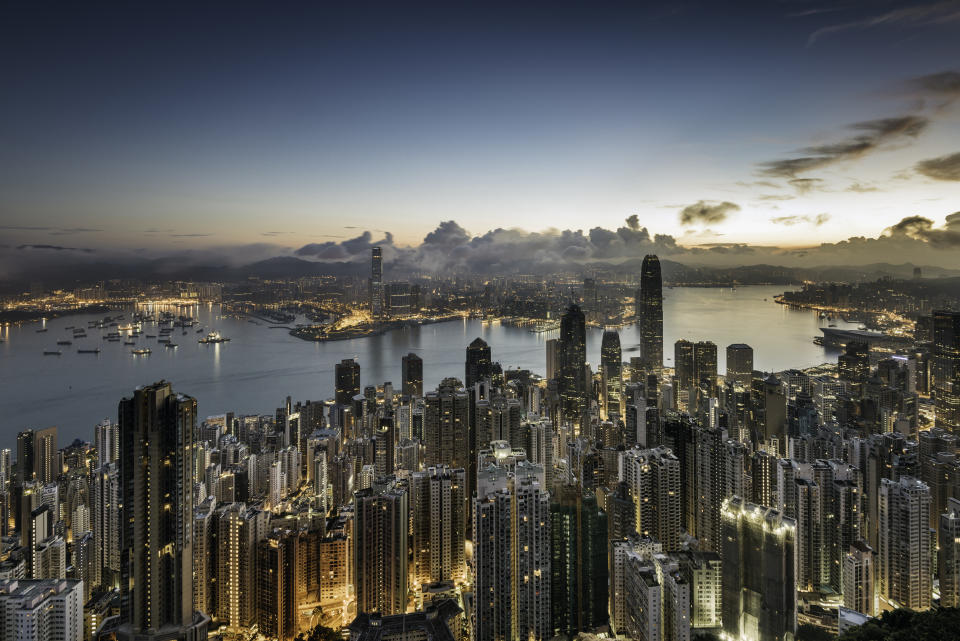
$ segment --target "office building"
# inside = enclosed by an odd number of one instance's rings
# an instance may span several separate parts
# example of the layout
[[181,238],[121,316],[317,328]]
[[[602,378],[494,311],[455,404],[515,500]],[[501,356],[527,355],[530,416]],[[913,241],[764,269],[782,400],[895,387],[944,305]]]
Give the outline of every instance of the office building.
[[585,318],[581,308],[575,304],[569,306],[561,318],[559,345],[559,360],[560,364],[558,385],[563,416],[566,421],[574,425],[579,430],[587,408],[586,343]]
[[421,358],[412,352],[402,357],[402,385],[401,392],[403,396],[411,396],[418,397],[423,395],[423,362]]
[[371,317],[376,320],[381,319],[384,315],[384,301],[382,259],[382,249],[376,246],[371,248],[371,275],[369,285],[369,306]]
[[343,359],[341,362],[335,365],[335,401],[338,405],[349,406],[352,404],[353,400],[360,392],[360,365],[352,359]]
[[469,389],[479,382],[488,380],[492,377],[493,367],[491,357],[491,350],[489,346],[483,339],[478,337],[472,341],[466,349],[465,372],[465,387]]
[[604,331],[602,338],[601,347],[602,405],[603,412],[601,418],[609,420],[612,416],[620,419],[624,418],[623,395],[622,354],[618,331],[609,329]]
[[658,257],[654,255],[646,255],[643,261],[641,268],[640,288],[637,292],[635,300],[636,310],[636,316],[640,325],[641,345],[641,356],[645,368],[651,371],[659,371],[663,366],[663,314],[661,269]]
[[932,395],[934,399],[936,427],[942,427],[960,435],[960,312],[950,311],[934,311],[933,316]]
[[752,386],[753,370],[754,366],[753,362],[754,358],[753,349],[749,345],[741,343],[728,345],[726,352],[726,382],[740,385],[748,389]]

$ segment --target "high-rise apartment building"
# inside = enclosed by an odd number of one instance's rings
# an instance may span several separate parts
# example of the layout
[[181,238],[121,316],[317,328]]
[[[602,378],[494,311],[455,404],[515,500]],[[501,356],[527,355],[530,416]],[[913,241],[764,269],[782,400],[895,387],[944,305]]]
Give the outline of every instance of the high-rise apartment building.
[[84,641],[84,607],[82,581],[72,579],[43,579],[39,580],[0,580],[0,631],[4,639],[20,641]]
[[465,472],[462,468],[454,469],[443,466],[436,466],[410,475],[410,499],[413,557],[411,584],[416,588],[442,581],[461,583],[467,578],[466,573],[465,541],[466,537],[466,483]]
[[843,559],[842,571],[843,579],[843,602],[845,607],[868,616],[876,616],[875,571],[875,552],[863,541],[856,541],[849,549]]
[[880,597],[899,606],[917,610],[930,609],[932,593],[932,535],[929,525],[930,493],[928,487],[920,480],[910,477],[901,477],[899,481],[881,478],[879,492],[879,518],[878,581]]
[[193,641],[205,638],[209,618],[193,609],[192,559],[193,551],[192,533],[196,418],[196,399],[174,392],[170,383],[161,382],[137,388],[132,396],[119,402],[120,452],[119,467],[122,491],[120,581],[120,637],[140,640],[163,634],[162,638]]
[[355,538],[354,571],[357,612],[373,613],[378,612],[384,615],[401,614],[407,610],[408,575],[407,551],[408,547],[409,497],[408,490],[392,478],[379,479],[372,487],[354,493],[354,534]]
[[940,549],[938,556],[938,572],[940,587],[940,606],[945,607],[960,607],[960,499],[949,498],[946,511],[940,515],[939,526]]
[[748,641],[786,641],[792,638],[796,630],[797,611],[795,569],[796,522],[774,509],[748,503],[736,496],[724,502],[722,517],[722,600],[724,632],[731,637]]

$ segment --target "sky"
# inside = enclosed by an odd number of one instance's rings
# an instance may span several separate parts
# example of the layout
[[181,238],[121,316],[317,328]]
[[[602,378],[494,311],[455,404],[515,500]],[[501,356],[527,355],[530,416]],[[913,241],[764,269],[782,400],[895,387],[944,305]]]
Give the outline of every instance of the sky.
[[[343,257],[345,240],[417,247],[451,220],[472,239],[522,230],[560,237],[564,230],[639,228],[683,246],[811,247],[896,235],[926,244],[938,231],[958,233],[959,220],[946,218],[960,208],[960,1],[919,2],[783,0],[751,3],[684,2],[282,3],[100,3],[6,2],[0,8],[0,246],[8,254],[71,251],[121,253],[236,251],[251,258],[282,255]],[[920,226],[895,227],[915,216]]]

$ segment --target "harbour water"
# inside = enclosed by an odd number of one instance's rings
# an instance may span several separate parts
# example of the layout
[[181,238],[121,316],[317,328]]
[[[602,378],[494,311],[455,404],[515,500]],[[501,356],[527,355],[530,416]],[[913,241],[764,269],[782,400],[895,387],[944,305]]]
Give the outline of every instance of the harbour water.
[[[289,335],[287,329],[271,329],[266,322],[221,316],[218,305],[201,305],[179,312],[196,318],[199,324],[185,333],[177,327],[170,337],[179,347],[167,348],[145,334],[157,334],[147,325],[134,346],[104,340],[100,336],[118,328],[86,329],[87,338],[74,340],[68,326],[87,328],[87,322],[103,315],[67,316],[40,323],[0,328],[0,447],[14,447],[18,430],[58,425],[61,446],[77,438],[91,440],[94,424],[108,417],[115,420],[118,400],[139,385],[165,379],[173,382],[175,390],[196,397],[201,417],[231,411],[238,413],[272,413],[288,394],[295,400],[322,400],[334,395],[334,364],[345,358],[359,359],[362,385],[391,381],[399,389],[401,357],[412,351],[424,360],[425,389],[432,389],[444,376],[464,377],[464,347],[479,335],[491,345],[493,358],[507,368],[525,368],[545,374],[545,341],[557,334],[539,334],[520,328],[474,320],[456,321],[388,332],[384,335],[322,343],[306,342]],[[668,288],[664,290],[664,352],[667,366],[672,366],[673,342],[678,339],[711,340],[718,344],[719,371],[724,372],[726,344],[744,342],[754,347],[756,369],[775,371],[813,366],[837,357],[812,341],[825,321],[816,312],[790,309],[772,301],[782,288],[753,286],[734,289],[710,288]],[[638,354],[639,333],[633,324],[620,330],[624,361]],[[588,329],[588,361],[599,362],[601,329]],[[200,345],[198,339],[217,329],[230,342]],[[132,349],[151,348],[151,355],[132,355]],[[100,354],[80,353],[76,350],[100,347]],[[44,355],[46,350],[61,350],[62,356]],[[70,346],[57,346],[58,340],[72,340]],[[132,319],[129,309],[121,326]]]

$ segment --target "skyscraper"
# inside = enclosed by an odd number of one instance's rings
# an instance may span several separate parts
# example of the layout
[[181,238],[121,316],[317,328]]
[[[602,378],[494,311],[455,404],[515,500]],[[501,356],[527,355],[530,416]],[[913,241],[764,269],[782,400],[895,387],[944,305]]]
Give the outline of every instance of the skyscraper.
[[192,559],[193,545],[192,533],[194,480],[193,469],[196,423],[196,399],[180,394],[175,394],[170,383],[161,382],[137,388],[132,396],[119,402],[120,450],[120,472],[122,492],[121,593],[120,638],[142,639],[155,637],[191,641],[205,639],[209,618],[193,609]]
[[879,523],[878,582],[881,597],[902,607],[918,610],[930,609],[932,589],[932,568],[931,531],[929,525],[929,512],[931,501],[929,489],[922,481],[906,476],[897,481],[881,479],[879,495]]
[[412,585],[419,587],[442,581],[463,582],[466,578],[465,544],[466,534],[466,482],[464,468],[453,469],[443,466],[437,466],[412,474],[410,484],[410,505],[413,534],[413,570]]
[[851,545],[843,560],[843,601],[845,607],[869,616],[875,616],[876,612],[875,601],[875,555],[872,549],[863,541],[858,541]]
[[371,316],[375,319],[379,319],[383,317],[383,304],[384,300],[383,295],[382,266],[382,251],[380,247],[376,246],[371,248],[371,272],[369,298],[370,296],[370,310]]
[[588,631],[607,622],[608,612],[607,518],[605,513],[598,507],[595,493],[574,485],[563,485],[550,507],[551,521],[551,604],[554,633],[571,637],[582,631]]
[[960,312],[942,311],[934,311],[933,316],[933,386],[936,426],[950,430],[956,434],[960,434]]
[[413,353],[409,353],[402,357],[402,384],[401,393],[405,396],[423,396],[423,362],[421,358]]
[[406,612],[408,585],[408,568],[407,551],[408,547],[409,497],[407,490],[391,477],[376,482],[372,487],[358,491],[354,494],[355,510],[355,542],[354,571],[357,612],[373,613],[378,612],[384,615],[400,614]]
[[50,427],[34,433],[34,475],[37,480],[44,484],[54,483],[61,472],[58,468],[59,452],[57,444],[57,427]]
[[728,345],[726,352],[726,379],[728,383],[735,383],[749,389],[752,384],[754,361],[753,349],[749,345],[741,343]]
[[947,509],[940,517],[939,525],[940,551],[938,555],[938,572],[940,584],[941,607],[960,607],[960,499],[950,498],[947,503]]
[[466,348],[465,375],[465,387],[468,389],[472,388],[476,383],[491,378],[492,372],[491,349],[483,339],[478,337]]
[[641,271],[640,287],[636,295],[636,315],[640,325],[641,343],[641,354],[646,368],[659,371],[663,366],[663,326],[662,281],[661,270],[659,260],[656,255],[647,255],[643,260]]
[[795,574],[795,555],[796,525],[794,520],[784,516],[777,510],[748,503],[736,496],[724,502],[722,510],[722,600],[724,632],[731,637],[748,641],[784,641],[793,637],[796,630],[797,608]]
[[616,330],[609,329],[604,331],[601,344],[601,370],[603,389],[603,407],[604,413],[602,418],[608,419],[613,415],[624,419],[623,398],[622,355],[619,336]]
[[338,405],[349,406],[353,402],[353,398],[360,393],[360,367],[358,363],[352,359],[343,359],[341,362],[335,365],[335,400]]
[[423,423],[424,461],[426,465],[446,465],[452,468],[469,469],[470,447],[468,424],[469,408],[469,397],[456,378],[448,378],[443,380],[435,391],[428,392],[425,397],[424,424]]
[[572,304],[562,316],[559,341],[560,368],[559,390],[564,419],[579,425],[587,408],[586,349],[585,316],[578,305]]

